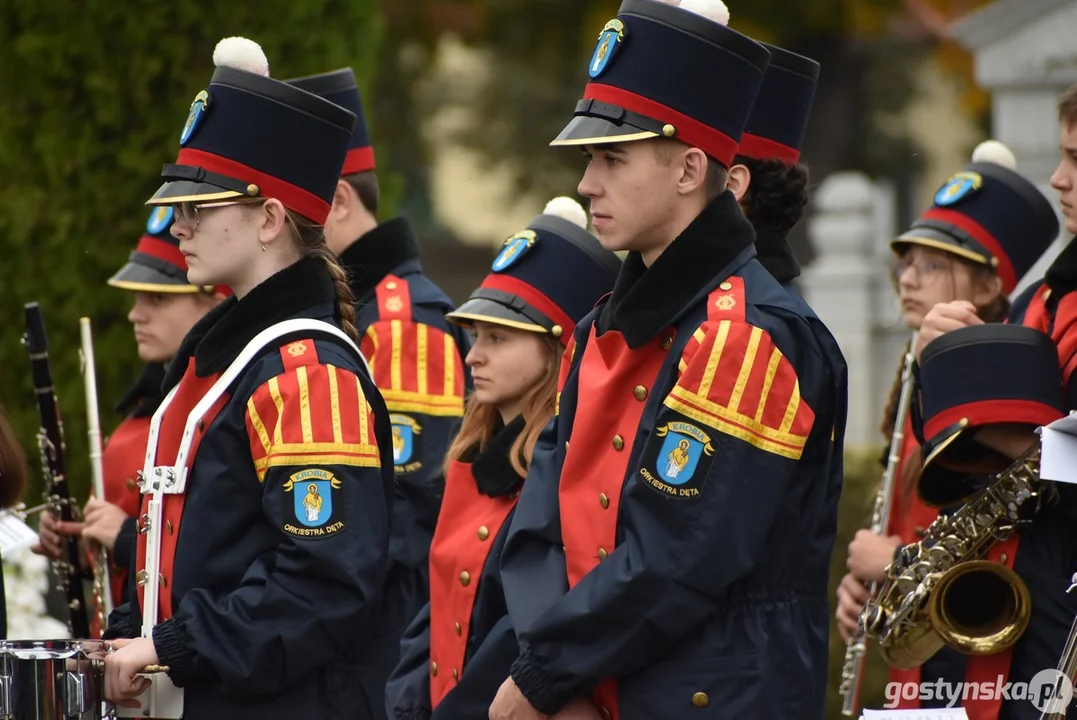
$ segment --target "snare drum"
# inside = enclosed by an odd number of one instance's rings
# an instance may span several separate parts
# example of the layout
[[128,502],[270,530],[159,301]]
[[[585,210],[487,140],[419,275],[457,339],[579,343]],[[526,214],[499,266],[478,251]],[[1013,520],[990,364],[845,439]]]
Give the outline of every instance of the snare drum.
[[95,640],[0,640],[0,720],[99,720],[103,719],[104,683],[103,661],[107,647],[106,642]]

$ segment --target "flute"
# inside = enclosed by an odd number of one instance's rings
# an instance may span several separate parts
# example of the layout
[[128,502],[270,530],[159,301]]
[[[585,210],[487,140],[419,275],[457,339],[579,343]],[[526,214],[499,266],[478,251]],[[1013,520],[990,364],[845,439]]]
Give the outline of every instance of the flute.
[[[105,496],[102,457],[102,449],[91,323],[89,317],[81,317],[80,321],[81,352],[80,351],[86,401],[87,421],[93,496],[105,501]],[[96,543],[96,547],[93,559],[93,583],[94,609],[98,622],[98,627],[103,630],[107,624],[107,619],[112,610],[109,565],[106,548]]]

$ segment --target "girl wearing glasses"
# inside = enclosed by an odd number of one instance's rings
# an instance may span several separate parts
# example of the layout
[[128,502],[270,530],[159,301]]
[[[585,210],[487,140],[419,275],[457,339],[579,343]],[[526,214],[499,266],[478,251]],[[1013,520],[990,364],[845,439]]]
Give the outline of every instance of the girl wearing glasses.
[[[389,718],[484,718],[519,649],[506,609],[497,563],[538,436],[555,413],[560,362],[575,326],[613,286],[621,261],[586,230],[587,215],[579,204],[570,198],[557,198],[524,230],[508,239],[481,286],[447,319],[470,329],[476,339],[466,358],[474,383],[460,429],[448,451],[445,464],[445,494],[430,553],[430,600],[403,637],[400,661],[387,686]],[[585,702],[557,717],[587,719],[598,715]]]
[[[950,178],[937,193],[932,207],[890,244],[894,254],[890,275],[900,300],[904,324],[916,332],[930,309],[939,302],[962,301],[985,322],[1005,322],[1011,308],[1008,296],[1057,235],[1058,225],[1050,205],[1031,182],[1015,172],[1016,160],[1011,151],[999,142],[987,141],[975,150],[971,164]],[[921,468],[920,447],[914,435],[910,418],[906,418],[893,492],[889,525],[884,535],[876,535],[863,528],[849,545],[847,564],[849,571],[838,587],[837,627],[846,641],[854,633],[872,582],[881,582],[899,547],[920,541],[926,528],[937,518],[940,508],[927,506],[916,491]],[[891,670],[891,682],[934,684],[938,679],[957,684],[964,680],[965,657],[945,647],[921,667],[911,670]],[[881,428],[889,450],[902,383],[904,355],[890,393]],[[948,697],[931,700],[901,700],[901,708],[945,707]],[[887,466],[888,451],[881,460]]]
[[[219,43],[213,55],[217,68],[207,89],[197,94],[181,133],[178,160],[162,170],[165,182],[148,204],[173,207],[172,229],[193,285],[230,287],[234,295],[193,326],[169,367],[163,386],[172,390],[151,422],[132,597],[112,614],[106,637],[117,638],[105,663],[107,698],[151,717],[178,717],[216,718],[375,717],[382,698],[366,697],[359,679],[372,662],[363,639],[378,631],[381,591],[388,560],[388,503],[393,467],[389,417],[355,343],[353,299],[344,275],[321,234],[355,121],[352,112],[268,76],[268,64],[259,47],[247,39],[229,38]],[[321,500],[312,512],[306,499],[312,486]],[[143,675],[146,666],[163,666],[162,673]],[[167,699],[170,715],[159,714]]]

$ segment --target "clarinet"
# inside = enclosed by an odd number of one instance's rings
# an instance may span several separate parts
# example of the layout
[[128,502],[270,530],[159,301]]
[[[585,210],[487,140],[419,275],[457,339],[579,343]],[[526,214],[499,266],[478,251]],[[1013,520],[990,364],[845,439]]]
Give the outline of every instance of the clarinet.
[[[913,364],[915,360],[913,350],[916,337],[914,333],[904,359],[901,380],[901,391],[889,450],[887,466],[875,500],[870,531],[878,535],[885,534],[890,518],[893,492],[904,439],[904,427],[910,408],[914,386]],[[840,681],[839,692],[843,699],[842,716],[853,717],[858,709],[867,647],[867,638],[862,618],[858,629],[848,641]],[[870,595],[875,598],[878,584],[873,582],[870,587]]]
[[[76,522],[80,520],[79,508],[72,503],[65,473],[63,429],[49,361],[48,344],[43,316],[37,302],[25,304],[26,333],[24,339],[30,358],[34,386],[40,421],[37,437],[41,458],[44,486],[45,501],[56,518],[65,522]],[[69,610],[69,628],[74,638],[90,638],[90,621],[84,596],[82,560],[79,543],[66,540],[64,544],[64,556],[52,563],[61,584],[57,587],[65,593]]]

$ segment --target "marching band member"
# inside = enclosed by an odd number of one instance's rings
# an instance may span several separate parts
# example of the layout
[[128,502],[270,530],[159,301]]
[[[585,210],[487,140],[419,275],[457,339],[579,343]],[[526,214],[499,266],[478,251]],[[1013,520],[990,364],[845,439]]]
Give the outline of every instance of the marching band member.
[[390,718],[482,718],[519,650],[506,610],[497,564],[538,435],[553,415],[561,358],[576,325],[612,287],[621,261],[586,230],[587,216],[581,205],[569,198],[557,198],[523,230],[508,239],[484,282],[449,319],[473,330],[476,340],[466,359],[475,379],[475,389],[445,462],[446,486],[444,507],[435,532],[430,561],[431,600],[404,637],[401,661],[387,687]]
[[[764,47],[725,26],[728,14],[719,2],[683,2],[680,8],[647,0],[627,0],[603,30],[589,65],[590,82],[572,120],[552,144],[580,146],[591,160],[578,189],[588,198],[597,235],[606,249],[629,251],[611,296],[577,326],[567,359],[558,415],[537,445],[502,555],[501,577],[520,652],[489,711],[490,720],[541,718],[556,713],[575,697],[591,697],[606,718],[684,718],[704,707],[709,718],[823,717],[824,689],[817,686],[827,652],[814,639],[827,634],[826,574],[807,569],[826,565],[813,555],[832,549],[803,543],[834,516],[830,470],[842,448],[833,441],[845,395],[797,302],[755,261],[754,232],[735,201],[742,181],[727,173],[770,55]],[[690,10],[709,4],[705,17]]]
[[[174,208],[172,231],[187,262],[189,283],[230,286],[235,295],[194,325],[169,368],[164,385],[173,390],[153,419],[142,512],[152,518],[139,537],[136,562],[138,594],[113,614],[108,636],[121,637],[105,664],[106,698],[133,707],[150,682],[139,674],[147,665],[165,665],[172,684],[184,689],[183,712],[189,718],[371,717],[380,698],[365,697],[359,674],[371,659],[363,639],[376,633],[381,589],[388,567],[389,506],[392,478],[388,413],[354,346],[354,303],[346,278],[321,234],[355,121],[354,114],[321,98],[268,77],[268,61],[254,42],[228,37],[213,52],[217,68],[207,89],[196,96],[181,134],[178,159],[161,172],[166,182],[147,203]],[[307,325],[280,337],[283,321]],[[157,617],[142,615],[159,603]],[[258,336],[272,339],[259,349]]]
[[[151,211],[144,233],[124,266],[108,280],[108,285],[133,292],[135,301],[127,317],[134,329],[139,356],[145,364],[134,384],[115,407],[127,416],[105,440],[102,457],[105,498],[90,498],[83,512],[84,523],[58,523],[46,510],[41,521],[42,546],[50,557],[59,558],[62,550],[58,535],[79,536],[99,543],[110,552],[112,605],[119,606],[126,602],[127,572],[133,561],[137,534],[136,521],[142,500],[135,478],[143,466],[150,427],[150,419],[164,397],[161,387],[167,362],[176,354],[184,337],[193,325],[230,292],[225,288],[199,287],[186,282],[187,266],[176,240],[169,232],[172,221],[172,208],[162,207]],[[102,629],[94,627],[95,635],[99,636]]]
[[[993,547],[987,558],[1013,570],[1028,587],[1032,610],[1030,623],[1016,644],[997,654],[968,657],[966,681],[1028,683],[1039,671],[1056,667],[1077,609],[1077,595],[1065,593],[1074,569],[1073,553],[1077,545],[1074,489],[1066,484],[1056,484],[1059,499],[1040,510],[1032,522]],[[1031,431],[1055,417],[1018,417],[1008,404],[996,402],[980,405],[963,428],[944,423],[924,427],[925,467],[918,492],[924,497],[960,497],[976,489],[975,481],[961,479],[971,473],[957,460],[955,450],[962,449],[971,459],[992,460],[992,470],[999,471],[1039,440]],[[1077,344],[1077,245],[1072,240],[1052,263],[1043,281],[1034,283],[1015,300],[1008,322],[1035,328],[1049,336],[1056,347],[1064,394],[1063,411],[1077,410],[1077,383],[1072,382]],[[1049,205],[1041,205],[1038,196],[1019,191],[1037,210],[1038,223],[1029,228],[1020,218],[1006,215],[1003,208],[988,202],[972,177],[962,183],[952,182],[952,203],[984,206],[981,212],[1023,239],[1020,252],[1030,255],[1044,251],[1041,233],[1053,239],[1057,232],[1056,217]],[[1077,85],[1065,91],[1059,103],[1061,161],[1051,178],[1051,186],[1058,191],[1067,233],[1077,232]],[[916,342],[917,358],[930,343],[949,331],[985,322],[968,303],[954,302],[937,305],[927,313]],[[995,698],[963,704],[971,720],[994,718],[1039,718],[1039,711],[1027,700]],[[984,220],[966,229],[971,241],[982,246],[995,235],[983,235]],[[985,181],[996,174],[974,167],[968,169]],[[1016,271],[1003,262],[999,267],[1000,275],[1013,277]],[[923,405],[934,402],[924,387]],[[927,474],[931,465],[937,466],[933,475]]]
[[[973,179],[973,165],[953,177],[936,195],[934,203],[910,228],[890,243],[895,256],[890,273],[899,297],[906,327],[918,331],[928,311],[937,304],[958,301],[969,303],[986,323],[1004,322],[1010,310],[1008,294],[1054,240],[1058,226],[1048,204],[1029,181],[1014,171],[1016,160],[1008,148],[995,141],[987,141],[976,148],[971,159],[976,166],[989,163],[990,172]],[[846,639],[856,630],[858,618],[868,598],[867,585],[884,580],[886,571],[899,547],[918,542],[939,513],[938,507],[925,505],[916,490],[921,469],[920,446],[913,431],[911,415],[906,420],[891,504],[890,524],[884,537],[862,528],[850,544],[847,565],[850,571],[838,585],[836,618],[840,634]],[[934,683],[940,678],[954,686],[964,678],[965,657],[949,647],[943,649],[918,669],[890,669],[891,683]],[[882,419],[882,431],[889,448],[902,382],[900,366]],[[961,183],[978,182],[976,203],[960,201]],[[901,698],[899,708],[920,708],[920,700]],[[980,234],[994,241],[976,242],[971,230],[978,225]],[[924,707],[947,705],[947,697],[922,703]],[[985,213],[986,207],[996,208],[997,212]]]
[[[742,211],[754,228],[758,261],[790,294],[807,317],[813,333],[829,362],[831,377],[843,387],[847,381],[847,365],[838,343],[824,323],[807,306],[795,284],[801,268],[786,236],[800,220],[808,201],[808,168],[799,159],[815,94],[820,65],[814,60],[766,43],[761,43],[771,55],[760,89],[754,100],[730,174],[744,173],[748,175],[745,194],[738,198]],[[829,491],[832,495],[833,516],[820,523],[813,541],[819,548],[812,556],[819,564],[812,572],[829,575],[830,554],[837,532],[837,499],[840,495],[844,471],[843,458],[839,452],[830,466]],[[827,653],[829,645],[829,627],[821,628],[814,638],[815,652]],[[839,409],[834,442],[842,448],[846,408]],[[819,665],[816,686],[820,690],[826,686],[828,667]]]
[[358,118],[325,227],[327,243],[347,270],[357,304],[356,329],[376,382],[390,412],[393,426],[395,484],[390,546],[391,567],[386,586],[386,609],[394,615],[385,619],[383,639],[385,658],[369,682],[370,691],[380,696],[399,657],[401,636],[429,599],[429,550],[444,491],[443,460],[464,409],[464,396],[470,381],[463,362],[469,347],[466,331],[445,321],[445,315],[455,307],[449,298],[423,271],[418,240],[406,218],[399,217],[380,224],[376,220],[379,197],[374,155],[353,70],[347,68],[287,82],[353,111]]

